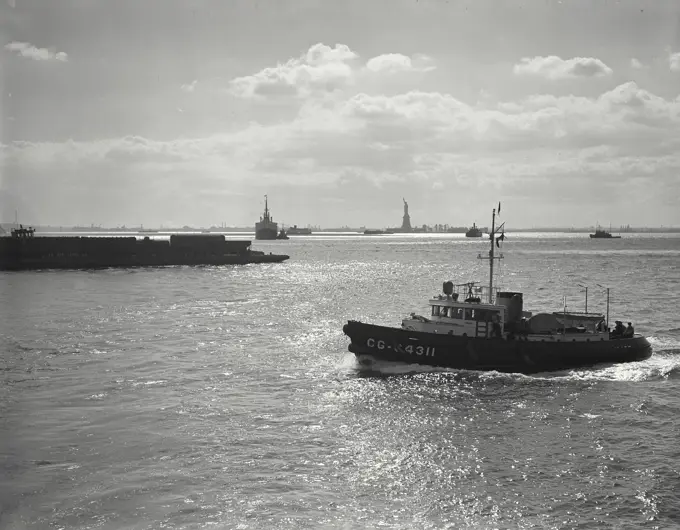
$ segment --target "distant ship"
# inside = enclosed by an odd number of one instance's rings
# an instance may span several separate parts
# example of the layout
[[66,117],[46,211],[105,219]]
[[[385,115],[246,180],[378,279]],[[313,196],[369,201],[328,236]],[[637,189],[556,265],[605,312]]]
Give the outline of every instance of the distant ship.
[[265,195],[265,208],[263,216],[261,216],[260,221],[255,224],[255,238],[258,240],[273,240],[277,239],[279,233],[278,230],[278,225],[270,215],[268,208],[267,195]]
[[478,238],[483,236],[483,234],[481,230],[477,227],[475,223],[473,223],[473,225],[465,234],[466,237],[474,238]]
[[303,228],[296,226],[298,225],[292,225],[294,226],[288,228],[287,233],[289,235],[311,235],[313,231],[309,228]]
[[608,238],[606,239],[612,238],[617,239],[622,237],[620,236],[613,236],[611,233],[604,230],[600,228],[597,228],[594,234],[589,234],[590,238]]
[[391,234],[395,233],[394,230],[386,229],[388,230],[372,229],[367,229],[363,231],[364,235],[380,235]]
[[281,240],[285,240],[289,239],[289,238],[284,228],[282,228],[278,234],[276,238],[276,239]]

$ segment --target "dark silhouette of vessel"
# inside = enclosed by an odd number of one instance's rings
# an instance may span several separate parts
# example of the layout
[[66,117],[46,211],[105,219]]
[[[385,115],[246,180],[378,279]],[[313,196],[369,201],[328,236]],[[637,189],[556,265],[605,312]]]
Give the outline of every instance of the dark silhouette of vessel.
[[608,232],[602,229],[598,228],[595,232],[594,234],[589,234],[590,239],[591,238],[596,238],[617,239],[622,237],[620,236],[615,236]]
[[294,226],[287,228],[287,233],[289,236],[294,235],[311,235],[313,231],[309,228],[305,228],[299,227],[296,225],[292,225]]
[[224,235],[212,234],[172,234],[168,240],[155,240],[145,236],[142,240],[135,237],[90,237],[84,236],[62,237],[34,237],[34,229],[21,227],[12,231],[10,237],[0,237],[0,270],[77,269],[120,267],[145,267],[179,265],[222,265],[281,262],[290,259],[288,255],[266,253],[251,249],[251,240],[225,240]]
[[533,314],[523,310],[523,293],[495,289],[493,283],[494,261],[503,258],[494,254],[494,244],[499,247],[504,238],[504,224],[495,229],[496,211],[494,209],[490,234],[490,250],[488,256],[479,255],[479,259],[488,259],[490,271],[488,287],[478,286],[476,281],[455,285],[449,281],[443,283],[443,293],[430,299],[431,315],[423,316],[413,313],[403,320],[400,328],[372,324],[351,320],[344,325],[343,331],[350,338],[349,351],[355,354],[360,363],[369,364],[376,360],[475,370],[490,370],[515,373],[534,373],[589,366],[601,363],[620,363],[645,360],[652,355],[651,345],[645,337],[635,333],[631,325],[625,332],[618,321],[615,330],[609,331],[609,297],[607,301],[607,314],[567,312],[565,302],[563,311]]
[[477,227],[475,223],[473,223],[473,226],[466,231],[465,236],[471,238],[478,238],[483,236],[483,232]]
[[264,214],[260,217],[260,221],[255,224],[255,238],[258,240],[274,240],[279,239],[278,223],[274,222],[271,216],[268,208],[267,195],[265,195],[265,207]]
[[365,235],[380,235],[393,234],[394,232],[390,230],[372,229],[367,229],[362,233]]

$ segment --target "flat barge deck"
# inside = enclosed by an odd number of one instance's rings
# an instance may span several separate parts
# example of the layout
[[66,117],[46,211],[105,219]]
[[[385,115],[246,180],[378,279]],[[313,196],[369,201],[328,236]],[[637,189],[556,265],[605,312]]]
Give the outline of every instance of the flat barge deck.
[[13,230],[10,237],[0,237],[0,270],[81,269],[145,267],[154,267],[178,265],[238,265],[254,263],[277,263],[289,259],[289,255],[266,253],[251,249],[251,240],[226,240],[223,234],[172,234],[168,240],[157,240],[146,237],[139,239],[135,237],[47,236],[34,236],[34,229],[21,227]]

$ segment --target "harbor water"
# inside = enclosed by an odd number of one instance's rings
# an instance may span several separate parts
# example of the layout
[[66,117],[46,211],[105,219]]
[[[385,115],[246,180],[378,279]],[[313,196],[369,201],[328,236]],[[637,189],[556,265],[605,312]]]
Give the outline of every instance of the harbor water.
[[680,426],[680,234],[626,234],[618,240],[592,240],[585,234],[508,233],[502,250],[505,255],[497,279],[502,287],[523,292],[525,311],[559,310],[584,311],[588,286],[588,311],[606,311],[606,288],[610,288],[610,320],[629,321],[651,341],[655,353],[648,361],[528,376],[382,364],[370,372],[360,371],[341,328],[348,318],[394,326],[411,312],[427,314],[427,298],[441,292],[442,282],[487,281],[487,262],[475,258],[488,252],[488,239],[469,240],[460,235],[315,235],[253,244],[253,249],[291,255],[290,262],[263,265],[0,273],[0,529],[186,529],[353,528],[420,529],[569,528],[680,528]]

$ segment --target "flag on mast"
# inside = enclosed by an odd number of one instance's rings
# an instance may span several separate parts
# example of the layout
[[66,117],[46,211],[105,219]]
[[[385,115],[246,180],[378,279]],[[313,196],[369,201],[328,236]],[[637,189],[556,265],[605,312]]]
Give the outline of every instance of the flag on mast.
[[499,200],[498,210],[498,214],[500,214],[501,208],[501,203]]

